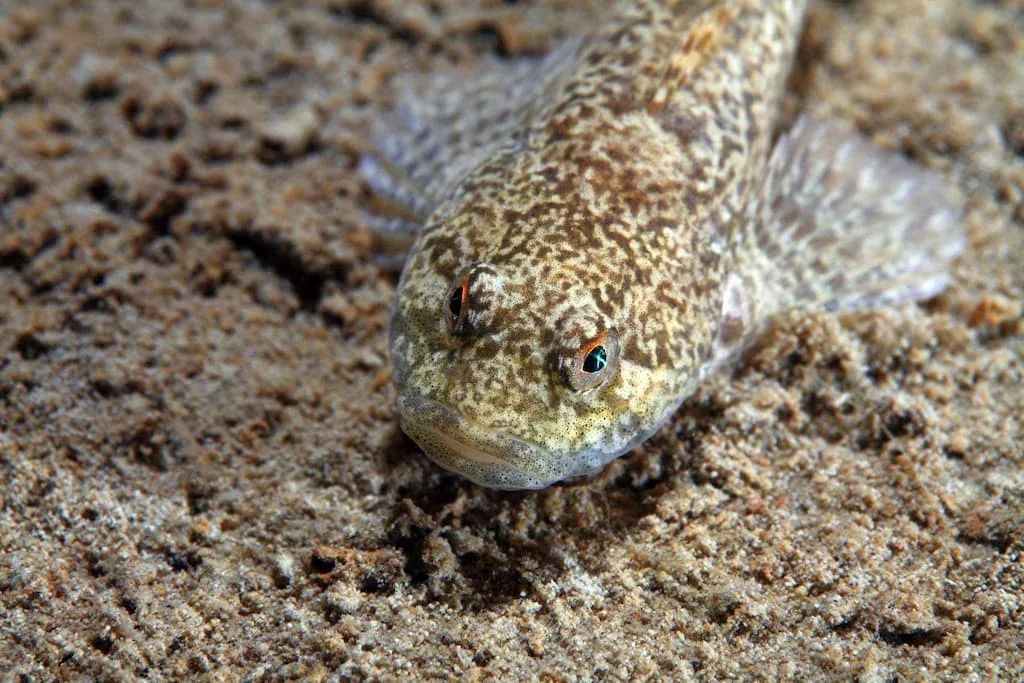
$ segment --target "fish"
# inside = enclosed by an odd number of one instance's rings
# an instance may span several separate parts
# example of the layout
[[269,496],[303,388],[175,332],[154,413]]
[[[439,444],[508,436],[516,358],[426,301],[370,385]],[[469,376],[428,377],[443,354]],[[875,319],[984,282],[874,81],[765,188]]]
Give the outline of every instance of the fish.
[[389,345],[399,425],[434,462],[487,488],[536,489],[588,475],[652,437],[710,375],[733,368],[775,315],[792,310],[837,312],[934,298],[949,284],[951,262],[964,250],[963,203],[940,175],[874,144],[836,121],[801,115],[788,131],[779,133],[780,105],[806,18],[807,0],[635,0],[616,3],[597,31],[568,39],[545,56],[483,59],[471,69],[454,69],[403,77],[395,106],[374,123],[372,148],[358,162],[371,199],[367,216],[382,251],[402,261],[390,324]]

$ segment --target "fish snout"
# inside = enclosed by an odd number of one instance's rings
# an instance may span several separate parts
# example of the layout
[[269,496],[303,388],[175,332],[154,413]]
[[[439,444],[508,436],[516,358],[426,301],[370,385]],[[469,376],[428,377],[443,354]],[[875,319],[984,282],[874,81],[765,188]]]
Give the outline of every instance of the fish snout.
[[448,406],[430,398],[401,394],[398,399],[399,422],[403,430],[434,462],[448,470],[462,475],[483,486],[500,489],[537,489],[545,487],[565,477],[546,450],[524,440],[499,432],[478,424]]

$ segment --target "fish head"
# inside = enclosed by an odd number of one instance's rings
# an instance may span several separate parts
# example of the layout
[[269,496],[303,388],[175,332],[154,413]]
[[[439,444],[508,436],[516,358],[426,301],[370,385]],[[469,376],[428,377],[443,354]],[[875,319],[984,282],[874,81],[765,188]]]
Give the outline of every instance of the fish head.
[[390,346],[400,425],[433,461],[480,484],[499,489],[535,489],[589,473],[649,437],[682,400],[679,369],[672,358],[658,353],[649,334],[661,335],[659,321],[647,315],[654,294],[640,284],[616,290],[623,273],[605,258],[581,259],[548,243],[503,251],[488,248],[489,240],[472,241],[472,228],[426,230],[402,273],[391,323]]

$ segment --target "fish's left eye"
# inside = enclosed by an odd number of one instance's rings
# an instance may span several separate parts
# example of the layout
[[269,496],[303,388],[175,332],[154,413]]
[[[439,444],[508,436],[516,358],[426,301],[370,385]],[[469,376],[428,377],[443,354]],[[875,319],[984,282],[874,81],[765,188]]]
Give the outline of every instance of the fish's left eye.
[[583,372],[590,374],[598,373],[606,367],[607,363],[607,351],[604,346],[599,345],[592,348],[586,356],[583,363],[582,368]]
[[585,343],[573,352],[564,352],[559,361],[559,372],[566,384],[575,391],[586,391],[604,385],[614,373],[614,366],[617,361],[619,345],[617,337],[613,331],[606,331]]

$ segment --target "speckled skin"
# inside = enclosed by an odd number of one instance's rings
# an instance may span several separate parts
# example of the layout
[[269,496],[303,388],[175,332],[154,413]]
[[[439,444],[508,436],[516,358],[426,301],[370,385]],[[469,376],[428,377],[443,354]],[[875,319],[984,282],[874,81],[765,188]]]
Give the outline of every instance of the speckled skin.
[[[695,388],[700,379],[748,344],[760,322],[787,298],[767,285],[774,265],[763,255],[772,245],[774,203],[764,195],[776,109],[797,43],[807,2],[800,0],[768,0],[761,2],[627,2],[619,6],[604,32],[564,48],[546,62],[505,67],[509,90],[461,110],[470,95],[456,87],[448,100],[425,95],[404,105],[405,134],[396,126],[379,135],[382,152],[363,166],[372,185],[406,208],[401,225],[421,225],[400,279],[392,323],[391,346],[402,427],[435,461],[480,483],[501,488],[535,488],[589,472],[648,438]],[[573,378],[582,354],[597,341],[607,347],[610,362],[598,380],[581,387]],[[467,313],[456,331],[445,323],[445,306],[461,283],[468,286]],[[831,272],[846,265],[841,261],[806,269]],[[786,305],[821,297],[789,296]],[[789,293],[809,280],[786,284]]]

